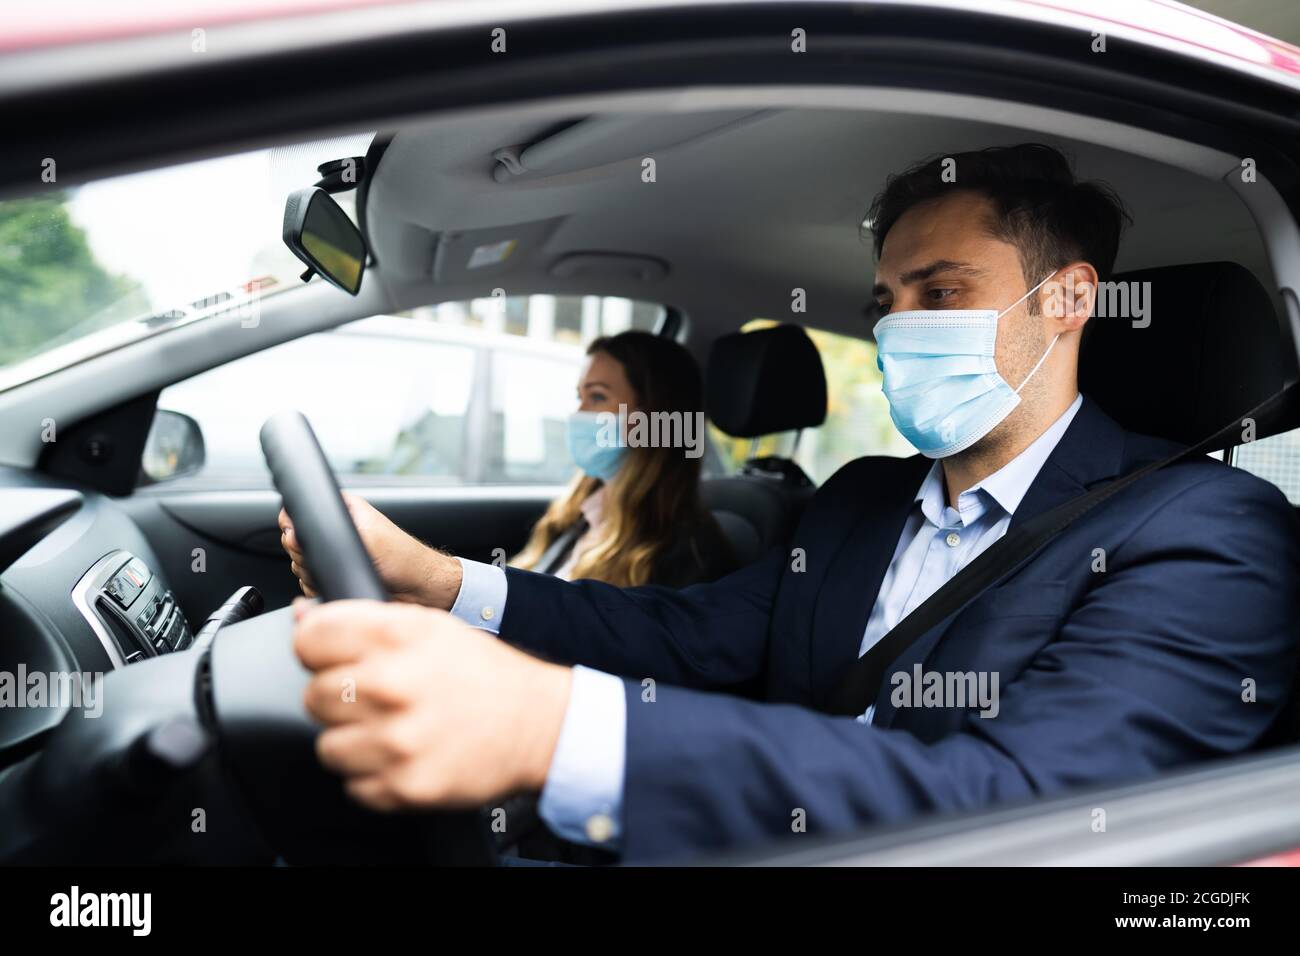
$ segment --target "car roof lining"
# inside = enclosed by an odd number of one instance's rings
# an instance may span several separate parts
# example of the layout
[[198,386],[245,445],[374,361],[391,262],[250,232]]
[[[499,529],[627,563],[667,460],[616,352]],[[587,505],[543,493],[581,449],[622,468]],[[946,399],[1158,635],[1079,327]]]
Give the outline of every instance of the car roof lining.
[[[1262,237],[1248,208],[1221,177],[1240,168],[1237,157],[1122,124],[983,97],[891,88],[799,87],[795,88],[695,89],[664,94],[622,94],[583,114],[575,101],[450,116],[401,130],[393,137],[369,187],[366,217],[380,276],[397,308],[490,295],[497,287],[507,293],[610,294],[663,303],[684,311],[695,348],[755,317],[785,318],[850,335],[868,334],[874,264],[870,244],[859,233],[860,218],[885,177],[921,158],[988,146],[1038,140],[1064,149],[1083,179],[1102,179],[1116,188],[1133,215],[1115,271],[1225,259],[1246,265],[1267,288],[1276,289]],[[501,266],[434,279],[429,266],[448,238],[481,232],[498,240],[514,227],[530,235]],[[564,255],[606,252],[657,260],[667,267],[662,278],[640,282],[627,273],[566,278],[553,272]],[[557,142],[568,145],[559,172],[531,171],[499,181],[493,152],[505,147]],[[592,166],[577,160],[589,143],[567,131],[585,126],[635,140],[644,150],[611,162],[610,138],[593,135]],[[672,116],[694,117],[693,135],[681,140],[666,134]],[[788,314],[794,288],[807,291],[807,313]],[[642,157],[654,157],[656,182],[641,182]],[[663,148],[649,147],[655,133],[667,136]]]

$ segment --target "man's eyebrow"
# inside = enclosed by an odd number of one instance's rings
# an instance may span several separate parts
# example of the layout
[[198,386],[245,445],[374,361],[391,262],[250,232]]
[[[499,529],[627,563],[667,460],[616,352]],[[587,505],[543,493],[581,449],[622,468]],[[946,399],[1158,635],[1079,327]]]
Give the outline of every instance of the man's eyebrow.
[[[937,260],[922,267],[908,271],[900,277],[902,285],[910,285],[931,278],[934,274],[942,273],[977,278],[986,275],[986,271],[968,263],[951,260]],[[889,286],[878,281],[873,287],[873,297],[891,292]]]
[[580,385],[579,389],[602,387],[607,389],[611,387],[604,382],[596,381],[589,381]]

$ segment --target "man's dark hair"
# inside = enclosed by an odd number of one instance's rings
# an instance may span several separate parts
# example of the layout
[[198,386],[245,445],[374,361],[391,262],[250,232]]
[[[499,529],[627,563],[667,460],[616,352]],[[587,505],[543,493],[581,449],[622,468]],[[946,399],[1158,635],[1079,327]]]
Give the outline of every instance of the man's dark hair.
[[[886,234],[904,213],[918,204],[951,195],[954,190],[970,190],[991,199],[994,211],[987,228],[993,237],[1016,246],[1027,283],[1032,286],[1053,270],[1073,260],[1089,261],[1104,280],[1114,267],[1122,227],[1131,220],[1116,193],[1102,182],[1078,182],[1064,154],[1047,145],[1031,143],[933,157],[888,178],[883,191],[876,196],[865,219],[874,236],[874,253],[879,260]],[[954,160],[955,181],[944,181],[945,160]]]

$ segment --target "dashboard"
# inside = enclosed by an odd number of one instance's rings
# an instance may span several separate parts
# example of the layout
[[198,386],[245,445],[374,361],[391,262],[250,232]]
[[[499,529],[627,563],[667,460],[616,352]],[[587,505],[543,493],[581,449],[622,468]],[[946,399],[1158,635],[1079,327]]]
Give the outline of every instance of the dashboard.
[[[6,674],[20,697],[24,689],[18,675],[102,674],[137,661],[190,647],[194,641],[189,621],[160,569],[160,563],[136,523],[109,497],[31,472],[0,467],[0,634],[0,674]],[[30,752],[39,737],[61,721],[64,709],[56,706],[24,706],[17,700],[14,707],[0,707],[0,767]]]

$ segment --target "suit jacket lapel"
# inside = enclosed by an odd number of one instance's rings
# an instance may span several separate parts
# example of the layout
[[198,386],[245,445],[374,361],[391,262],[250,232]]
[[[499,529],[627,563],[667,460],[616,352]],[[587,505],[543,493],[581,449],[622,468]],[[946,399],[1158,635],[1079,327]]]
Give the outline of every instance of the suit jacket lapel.
[[837,540],[814,604],[810,656],[811,689],[814,702],[822,706],[846,667],[857,657],[868,618],[923,479],[933,463],[920,455],[896,461],[893,472],[884,474],[878,486],[861,488],[859,511],[845,522],[846,535]]
[[[1076,415],[1032,482],[1012,517],[1008,533],[1020,523],[1082,494],[1092,484],[1118,476],[1121,469],[1125,434],[1123,429],[1085,396]],[[943,638],[961,611],[914,642],[889,668],[887,672],[910,671],[917,662],[924,662]],[[892,687],[886,678],[875,700],[876,714],[872,724],[882,727],[892,726],[897,712],[889,700]]]
[[1125,431],[1098,406],[1085,396],[1076,416],[1038,473],[1012,517],[1010,529],[1082,493],[1095,483],[1116,477],[1121,473],[1125,438]]

